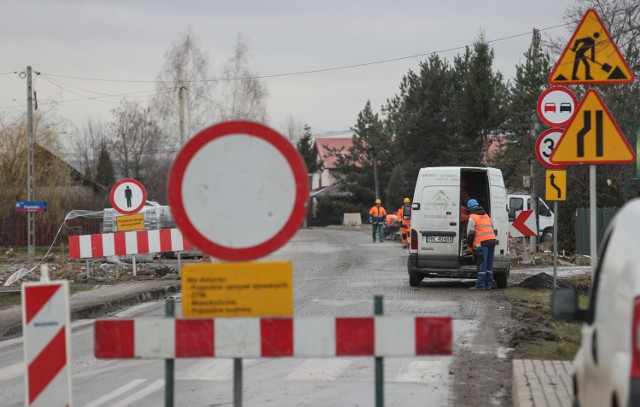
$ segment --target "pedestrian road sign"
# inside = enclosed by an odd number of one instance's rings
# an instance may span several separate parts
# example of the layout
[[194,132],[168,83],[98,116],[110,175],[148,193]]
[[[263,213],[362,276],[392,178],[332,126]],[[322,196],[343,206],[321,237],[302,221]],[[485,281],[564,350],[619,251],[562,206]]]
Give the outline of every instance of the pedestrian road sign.
[[635,161],[635,154],[624,135],[607,109],[598,93],[594,89],[589,89],[578,108],[576,113],[567,127],[563,135],[558,142],[550,157],[551,162],[555,164],[608,164],[627,163]]
[[112,188],[110,194],[110,201],[114,209],[122,214],[129,215],[139,212],[146,203],[147,194],[145,188],[138,180],[131,178],[126,178],[117,182]]
[[566,170],[547,170],[545,178],[546,190],[545,200],[549,201],[562,201],[566,200]]
[[597,12],[593,9],[588,9],[551,73],[549,77],[549,83],[556,84],[583,84],[587,85],[600,84],[616,84],[633,83],[634,76],[603,23]]

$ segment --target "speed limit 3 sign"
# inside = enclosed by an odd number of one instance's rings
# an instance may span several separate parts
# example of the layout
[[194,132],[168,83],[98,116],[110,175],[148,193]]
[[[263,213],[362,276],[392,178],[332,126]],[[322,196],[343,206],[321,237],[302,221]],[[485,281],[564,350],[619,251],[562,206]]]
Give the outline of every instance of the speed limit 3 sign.
[[556,164],[552,162],[550,158],[558,142],[564,133],[564,129],[557,128],[553,128],[545,131],[539,136],[536,142],[536,155],[541,164],[548,168],[553,169],[562,168],[566,167],[566,164]]

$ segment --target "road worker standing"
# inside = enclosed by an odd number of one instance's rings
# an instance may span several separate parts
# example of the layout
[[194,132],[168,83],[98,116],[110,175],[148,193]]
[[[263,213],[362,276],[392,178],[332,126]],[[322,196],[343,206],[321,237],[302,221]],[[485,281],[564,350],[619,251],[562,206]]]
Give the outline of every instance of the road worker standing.
[[401,206],[397,213],[397,217],[400,227],[401,236],[403,248],[407,248],[409,246],[410,232],[410,220],[404,220],[404,212],[405,207],[409,206],[411,202],[409,198],[404,198],[403,202],[403,206]]
[[369,220],[372,226],[372,234],[373,242],[376,242],[376,230],[378,233],[380,243],[383,242],[384,233],[384,229],[386,218],[387,213],[384,207],[381,206],[381,200],[376,198],[375,205],[369,210]]
[[468,207],[470,212],[468,224],[467,239],[470,247],[475,252],[478,268],[476,285],[470,289],[475,290],[479,290],[483,289],[488,290],[492,289],[493,279],[493,264],[495,248],[497,241],[493,225],[491,219],[483,207],[479,205],[478,201],[471,198],[468,202]]

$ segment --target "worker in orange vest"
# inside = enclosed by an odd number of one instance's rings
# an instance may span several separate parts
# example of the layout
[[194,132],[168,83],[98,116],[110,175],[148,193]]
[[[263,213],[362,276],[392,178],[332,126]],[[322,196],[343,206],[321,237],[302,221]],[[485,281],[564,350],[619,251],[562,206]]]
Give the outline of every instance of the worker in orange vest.
[[479,205],[478,201],[471,198],[468,202],[468,207],[470,212],[467,230],[467,242],[473,242],[469,245],[476,255],[476,259],[478,266],[476,286],[470,288],[473,290],[491,289],[493,284],[493,263],[495,247],[497,244],[497,240],[491,219],[484,209]]
[[384,207],[381,206],[381,200],[376,198],[375,205],[369,210],[369,220],[372,226],[372,234],[373,242],[376,243],[376,231],[378,231],[379,239],[381,243],[383,242],[384,226],[385,226],[386,218],[387,213]]
[[403,206],[398,210],[397,215],[398,221],[400,225],[400,228],[403,248],[407,248],[409,244],[410,232],[410,220],[404,220],[404,208],[410,204],[410,198],[404,198],[403,202]]

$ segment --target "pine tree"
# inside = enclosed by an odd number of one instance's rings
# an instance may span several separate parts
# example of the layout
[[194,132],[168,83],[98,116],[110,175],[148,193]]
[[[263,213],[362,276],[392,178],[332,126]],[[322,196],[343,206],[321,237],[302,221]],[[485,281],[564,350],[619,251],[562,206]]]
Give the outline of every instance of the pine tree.
[[105,187],[110,188],[115,182],[115,173],[112,161],[110,157],[109,152],[105,143],[102,143],[100,149],[99,157],[97,165],[96,176],[95,182]]
[[310,175],[318,172],[322,170],[322,163],[318,159],[318,153],[312,137],[311,128],[308,124],[305,124],[303,134],[296,144],[296,147],[306,165],[307,170]]

